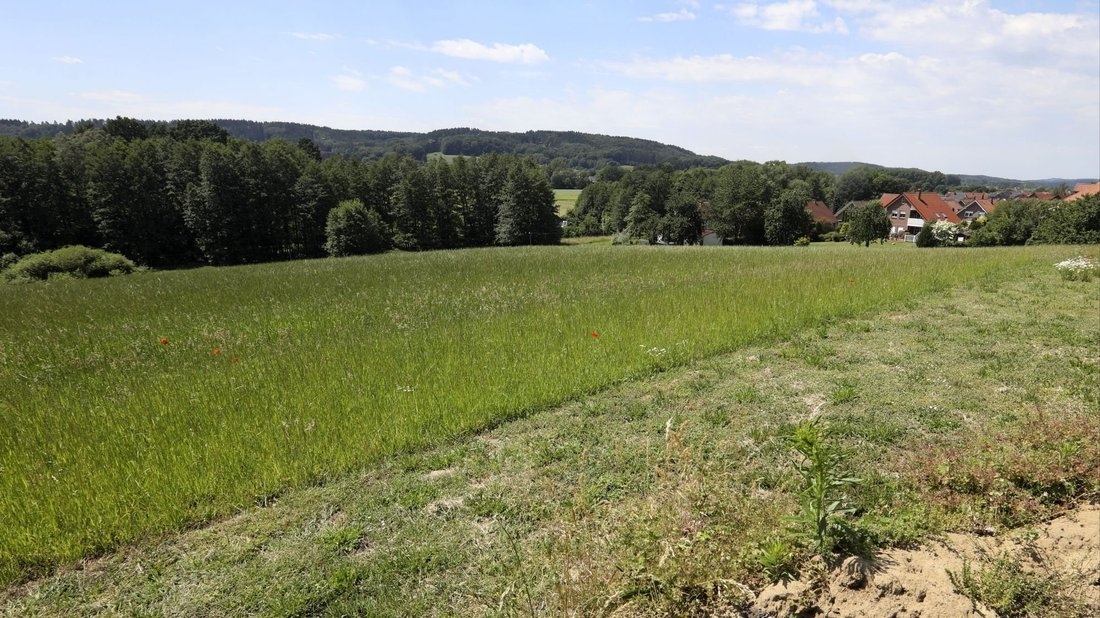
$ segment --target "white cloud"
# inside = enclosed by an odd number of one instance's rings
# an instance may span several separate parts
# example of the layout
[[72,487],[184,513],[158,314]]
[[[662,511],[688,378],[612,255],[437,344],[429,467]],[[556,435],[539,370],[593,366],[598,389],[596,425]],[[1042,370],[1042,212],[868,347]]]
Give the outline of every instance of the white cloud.
[[[1080,132],[1098,131],[1094,93],[1083,104],[1062,100],[1071,76],[1059,76],[1047,84],[1054,92],[1015,87],[1019,75],[990,76],[991,93],[977,90],[965,82],[943,81],[944,66],[937,60],[887,52],[840,58],[804,57],[802,65],[824,76],[810,87],[787,83],[757,85],[725,84],[723,88],[687,83],[653,84],[636,89],[596,89],[537,97],[500,98],[467,109],[461,124],[499,130],[562,129],[646,138],[732,159],[805,161],[814,160],[863,160],[887,165],[941,170],[947,173],[985,173],[1021,178],[1086,174],[1069,156],[1084,161],[1096,160],[1095,146],[1079,139]],[[987,67],[978,66],[965,69],[979,71]],[[1039,134],[1044,138],[1028,145]]]
[[685,8],[678,11],[661,13],[651,16],[640,17],[638,21],[649,22],[666,22],[691,21],[696,19],[696,14]]
[[661,60],[637,59],[628,63],[606,63],[606,67],[633,78],[656,79],[671,81],[708,83],[713,82],[789,82],[807,85],[820,79],[818,68],[805,65],[792,57],[776,60],[767,60],[754,56],[738,57],[728,54],[710,56],[675,57]]
[[842,12],[853,13],[872,12],[887,9],[881,0],[822,0],[822,4]]
[[859,20],[861,34],[878,41],[945,58],[984,58],[1000,63],[1030,66],[1036,69],[1063,68],[1093,76],[1100,68],[1100,18],[1094,13],[1031,13],[1009,14],[992,7],[987,0],[935,1],[877,10]]
[[839,16],[831,21],[821,21],[815,0],[789,0],[785,2],[762,4],[753,2],[739,4],[729,9],[741,24],[772,31],[798,31],[803,32],[848,34],[848,28],[843,19]]
[[54,57],[53,60],[63,63],[68,64],[82,64],[84,61],[76,57],[66,55],[64,56]]
[[449,71],[442,69],[436,69],[431,77],[433,84],[438,81],[439,87],[444,87],[452,84],[465,87],[471,85],[466,77],[455,71]]
[[324,33],[307,33],[295,32],[290,35],[299,39],[305,40],[326,41],[336,39],[335,35]]
[[332,77],[332,80],[338,89],[350,92],[356,92],[363,91],[366,86],[366,82],[363,78],[356,74],[346,73]]
[[470,85],[470,80],[459,72],[440,69],[436,69],[424,75],[419,75],[405,66],[393,66],[388,73],[387,80],[393,85],[403,90],[420,93],[426,92],[431,88],[444,89],[454,86],[466,87]]
[[388,76],[388,82],[400,89],[412,92],[425,92],[428,88],[418,80],[414,78],[413,74],[408,68],[401,66],[395,66],[390,69]]
[[530,43],[518,45],[495,43],[489,46],[467,39],[435,41],[430,50],[449,56],[467,59],[484,60],[507,63],[534,64],[548,61],[550,57],[545,51],[535,45]]

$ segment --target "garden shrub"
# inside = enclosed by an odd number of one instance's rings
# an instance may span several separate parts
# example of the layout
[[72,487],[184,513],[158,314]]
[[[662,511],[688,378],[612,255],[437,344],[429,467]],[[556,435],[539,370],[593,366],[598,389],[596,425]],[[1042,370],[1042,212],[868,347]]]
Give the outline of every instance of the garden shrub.
[[64,247],[56,250],[28,255],[1,271],[2,278],[10,282],[45,280],[53,278],[92,278],[131,273],[135,270],[135,264],[123,255],[79,245]]
[[935,247],[939,245],[935,236],[932,232],[931,227],[926,225],[916,236],[915,243],[917,247]]

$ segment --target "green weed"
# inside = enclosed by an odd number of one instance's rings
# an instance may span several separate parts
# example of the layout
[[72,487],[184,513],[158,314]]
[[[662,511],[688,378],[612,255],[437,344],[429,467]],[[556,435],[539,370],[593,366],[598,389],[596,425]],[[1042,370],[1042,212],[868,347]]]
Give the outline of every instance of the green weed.
[[1005,618],[1019,618],[1035,616],[1084,616],[1084,608],[1066,594],[1064,582],[1048,573],[1037,573],[1026,570],[1018,557],[1003,552],[975,568],[971,561],[964,559],[960,572],[947,571],[956,591],[970,598],[976,609],[979,602]]
[[858,399],[859,391],[856,385],[850,381],[843,381],[834,388],[830,394],[830,403],[836,406],[851,402]]
[[798,572],[795,552],[793,547],[785,539],[773,537],[768,539],[757,548],[755,558],[767,579],[772,582],[796,578]]
[[791,446],[803,457],[797,468],[803,482],[797,490],[800,509],[793,519],[795,535],[808,540],[816,553],[827,560],[831,559],[838,547],[851,547],[854,534],[847,517],[856,512],[844,490],[848,487],[859,483],[860,479],[850,476],[843,468],[843,458],[836,448],[825,440],[822,429],[816,422],[810,421],[798,425],[789,439]]

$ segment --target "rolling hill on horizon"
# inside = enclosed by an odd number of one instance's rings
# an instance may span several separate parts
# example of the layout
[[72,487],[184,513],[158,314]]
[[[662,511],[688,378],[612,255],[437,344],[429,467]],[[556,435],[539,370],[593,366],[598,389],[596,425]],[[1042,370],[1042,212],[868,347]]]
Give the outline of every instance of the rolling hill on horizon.
[[[338,154],[346,157],[372,159],[391,153],[406,154],[422,161],[435,152],[450,156],[477,156],[490,153],[511,153],[533,157],[544,165],[556,162],[564,167],[593,171],[611,165],[640,166],[668,165],[674,169],[697,167],[717,168],[732,161],[718,156],[697,154],[685,148],[646,139],[569,131],[533,130],[522,132],[490,131],[465,127],[441,129],[424,133],[374,130],[347,130],[294,122],[271,122],[228,119],[211,119],[232,136],[257,142],[278,138],[294,141],[310,138],[325,156]],[[104,126],[106,119],[40,123],[0,118],[0,135],[30,138],[43,138],[76,131],[85,126]],[[1013,179],[983,175],[948,173],[960,180],[961,185],[979,185],[1003,187],[1032,187],[1095,182],[1096,178]],[[800,162],[795,164],[839,175],[855,167],[864,166],[886,170],[904,169],[924,172],[919,168],[898,168],[863,162]],[[165,121],[141,121],[150,126],[173,124]]]

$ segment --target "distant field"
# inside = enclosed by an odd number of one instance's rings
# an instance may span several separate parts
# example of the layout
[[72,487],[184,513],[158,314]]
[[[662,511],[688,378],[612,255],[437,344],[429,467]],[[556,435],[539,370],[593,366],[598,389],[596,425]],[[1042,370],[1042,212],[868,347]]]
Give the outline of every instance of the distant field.
[[882,309],[1013,264],[1066,257],[1059,248],[916,252],[910,247],[857,247],[837,244],[798,249],[583,246],[447,251],[141,274],[110,279],[0,287],[0,497],[0,582],[10,582],[139,537],[208,520],[378,458],[470,431],[605,387],[616,381],[795,332],[838,317]]
[[441,159],[448,162],[452,162],[456,159],[460,158],[463,155],[448,155],[441,152],[426,153],[426,160],[430,161],[434,159]]
[[563,217],[571,211],[575,206],[581,192],[581,189],[554,189],[555,200],[558,210],[558,215]]
[[580,237],[566,237],[561,240],[562,244],[569,245],[612,245],[612,236],[582,236]]

